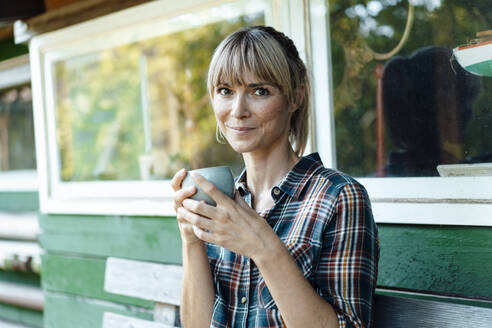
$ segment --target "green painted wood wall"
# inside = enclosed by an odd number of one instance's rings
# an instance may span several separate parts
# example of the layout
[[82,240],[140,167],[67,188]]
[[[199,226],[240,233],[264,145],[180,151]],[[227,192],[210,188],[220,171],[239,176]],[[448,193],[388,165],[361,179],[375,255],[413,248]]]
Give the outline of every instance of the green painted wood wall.
[[[38,193],[34,191],[18,192],[12,192],[2,191],[0,194],[0,212],[4,212],[10,214],[32,212],[38,212],[39,204]],[[43,313],[40,311],[33,310],[0,302],[0,320],[26,325],[24,326],[40,328],[43,327]],[[2,271],[0,268],[0,282],[4,282],[26,286],[41,287],[41,280],[40,276],[33,273]]]
[[[152,312],[154,304],[148,301],[106,293],[103,289],[105,268],[105,259],[109,256],[162,263],[181,264],[181,248],[178,228],[175,218],[107,216],[51,215],[40,215],[40,222],[43,232],[40,237],[41,245],[48,252],[43,257],[42,286],[49,294],[45,312],[45,328],[100,327],[103,311],[111,311],[131,316],[144,318]],[[437,293],[469,298],[461,303],[492,307],[492,286],[490,276],[492,269],[492,229],[480,227],[425,226],[399,225],[380,225],[381,252],[378,285],[385,288]],[[69,301],[63,307],[85,318],[80,321],[68,321],[60,309],[64,301]]]
[[39,200],[38,193],[33,191],[23,192],[14,192],[0,191],[0,211],[11,212],[23,212],[28,211],[33,212],[37,212],[39,207]]

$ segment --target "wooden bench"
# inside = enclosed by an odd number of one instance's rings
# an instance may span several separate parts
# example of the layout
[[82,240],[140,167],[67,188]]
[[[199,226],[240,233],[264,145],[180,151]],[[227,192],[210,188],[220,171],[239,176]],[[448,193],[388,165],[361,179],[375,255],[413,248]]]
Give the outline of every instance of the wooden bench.
[[376,328],[405,328],[409,327],[428,328],[439,328],[443,327],[452,328],[475,327],[492,327],[492,308],[488,308],[437,301],[432,301],[412,298],[392,296],[376,294],[375,323]]
[[[179,315],[179,308],[181,288],[182,270],[180,266],[176,266],[113,258],[108,258],[106,265],[105,284],[104,291],[112,293],[149,300],[157,302],[154,309],[154,321],[144,320],[108,312],[103,315],[103,328],[171,328],[180,326]],[[445,302],[386,295],[378,293],[375,300],[376,314],[375,318],[376,328],[397,328],[401,327],[434,328],[492,327],[492,308],[488,308]]]

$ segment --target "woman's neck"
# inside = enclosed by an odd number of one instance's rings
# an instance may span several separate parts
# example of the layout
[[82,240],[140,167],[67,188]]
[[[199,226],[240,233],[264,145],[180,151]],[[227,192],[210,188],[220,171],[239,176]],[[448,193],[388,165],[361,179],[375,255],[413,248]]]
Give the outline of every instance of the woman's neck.
[[253,208],[258,209],[258,204],[264,204],[266,196],[270,196],[270,189],[282,179],[295,165],[299,161],[299,157],[297,155],[292,149],[289,143],[284,147],[279,147],[267,153],[244,153],[243,158],[245,163],[247,175],[246,177],[248,190],[252,193],[254,201]]

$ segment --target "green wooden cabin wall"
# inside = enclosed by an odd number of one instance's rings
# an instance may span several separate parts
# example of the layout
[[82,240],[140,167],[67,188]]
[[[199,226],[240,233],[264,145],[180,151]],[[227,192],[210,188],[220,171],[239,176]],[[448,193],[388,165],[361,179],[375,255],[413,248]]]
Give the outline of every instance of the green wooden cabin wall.
[[[141,317],[153,312],[154,303],[104,292],[105,260],[108,256],[170,264],[181,264],[181,249],[178,226],[175,218],[111,216],[55,215],[40,215],[41,234],[40,239],[41,245],[48,252],[43,257],[42,286],[49,294],[45,311],[45,328],[72,327],[100,327],[104,311],[117,311],[128,316]],[[384,288],[450,295],[468,298],[470,300],[452,300],[455,302],[492,308],[492,285],[489,280],[492,269],[492,229],[483,227],[425,226],[379,224],[381,251],[378,285]],[[65,308],[76,316],[85,315],[82,321],[67,321],[60,308]],[[70,304],[61,305],[68,299]]]
[[0,211],[11,212],[37,212],[39,208],[39,197],[37,192],[16,192],[0,191]]
[[10,322],[21,324],[29,327],[42,328],[43,326],[43,316],[42,312],[6,304],[0,303],[0,318]]
[[[38,193],[34,191],[22,191],[14,192],[2,191],[0,194],[0,212],[5,212],[10,214],[32,212],[38,212],[39,204]],[[30,327],[43,328],[43,313],[40,311],[33,310],[0,302],[0,320],[3,320],[24,325]],[[33,273],[29,273],[6,271],[0,270],[0,282],[4,282],[26,286],[41,287],[41,279],[39,275]]]

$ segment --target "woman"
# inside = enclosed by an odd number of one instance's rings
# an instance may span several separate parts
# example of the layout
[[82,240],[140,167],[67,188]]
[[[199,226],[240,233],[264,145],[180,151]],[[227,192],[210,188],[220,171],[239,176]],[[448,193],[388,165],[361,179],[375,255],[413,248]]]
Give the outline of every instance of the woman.
[[283,34],[269,27],[258,26],[242,29],[228,36],[216,49],[209,68],[208,88],[219,130],[234,150],[242,154],[246,168],[236,181],[235,200],[228,198],[198,174],[191,174],[196,183],[217,202],[216,208],[188,198],[196,192],[194,187],[180,189],[186,172],[183,168],[172,180],[175,196],[175,204],[183,245],[183,281],[181,319],[185,327],[370,327],[372,318],[372,300],[376,281],[378,252],[377,232],[367,195],[363,187],[350,177],[336,171],[324,168],[317,153],[302,157],[308,133],[309,83],[305,68],[292,41]]

